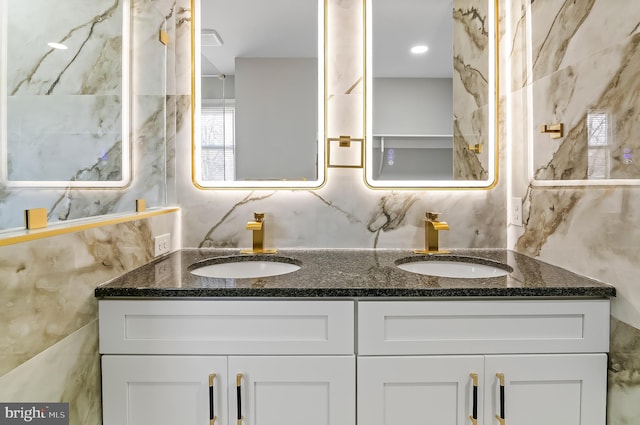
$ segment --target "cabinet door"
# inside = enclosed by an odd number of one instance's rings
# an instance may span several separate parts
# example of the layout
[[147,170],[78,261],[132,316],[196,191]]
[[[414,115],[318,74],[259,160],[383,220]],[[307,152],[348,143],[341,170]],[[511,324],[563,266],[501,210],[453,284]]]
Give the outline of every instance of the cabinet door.
[[[244,418],[242,425],[355,425],[355,356],[317,357],[259,357],[229,357],[229,411],[234,421],[238,416],[238,405],[241,404],[241,414]],[[242,374],[240,391],[236,387],[238,374]],[[241,399],[241,403],[236,399],[239,392]]]
[[482,406],[482,374],[484,366],[482,356],[457,356],[443,357],[432,356],[428,357],[358,357],[358,388],[357,411],[359,425],[393,425],[406,424],[451,425],[468,425],[473,412],[473,384],[472,373],[478,374],[479,383],[476,411]]
[[507,425],[605,425],[607,378],[607,356],[604,354],[562,355],[535,355],[487,356],[485,364],[485,424],[498,424],[496,416],[500,411],[500,384],[496,374],[504,374],[504,418]]
[[[198,425],[209,424],[211,403],[213,402],[214,412],[218,419],[215,425],[224,423],[227,419],[226,357],[170,356],[110,356],[104,355],[102,359],[103,406],[103,425]],[[213,384],[213,400],[210,400],[209,380],[211,374],[216,374]]]

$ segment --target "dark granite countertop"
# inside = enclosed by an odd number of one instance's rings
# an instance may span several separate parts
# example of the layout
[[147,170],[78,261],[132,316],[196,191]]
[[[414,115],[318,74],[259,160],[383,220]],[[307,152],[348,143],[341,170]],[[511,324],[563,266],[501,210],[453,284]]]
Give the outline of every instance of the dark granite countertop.
[[221,257],[239,255],[239,249],[185,249],[162,257],[97,287],[95,297],[469,297],[615,297],[614,287],[508,250],[495,249],[485,250],[453,250],[452,255],[419,256],[429,260],[449,259],[462,256],[475,258],[478,263],[495,261],[508,265],[512,270],[507,276],[486,278],[450,278],[422,275],[400,270],[395,262],[408,257],[419,257],[408,250],[371,250],[349,249],[280,250],[275,255],[262,255],[259,259],[273,260],[279,257],[288,257],[291,262],[301,264],[301,269],[288,274],[269,277],[234,279],[201,277],[190,273],[190,266],[199,262],[209,263],[219,261]]

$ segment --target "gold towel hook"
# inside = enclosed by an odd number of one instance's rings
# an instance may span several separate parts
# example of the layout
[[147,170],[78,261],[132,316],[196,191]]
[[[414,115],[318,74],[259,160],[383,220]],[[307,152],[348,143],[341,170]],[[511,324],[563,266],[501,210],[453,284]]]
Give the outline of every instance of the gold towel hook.
[[546,133],[550,134],[551,139],[558,139],[564,137],[564,127],[563,123],[558,123],[560,124],[546,125],[546,124],[541,127],[541,133]]

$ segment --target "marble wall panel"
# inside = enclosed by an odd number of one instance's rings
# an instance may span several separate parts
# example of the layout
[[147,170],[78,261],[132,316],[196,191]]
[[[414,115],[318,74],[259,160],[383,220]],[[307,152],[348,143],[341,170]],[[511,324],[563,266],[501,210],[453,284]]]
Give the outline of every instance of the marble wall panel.
[[175,57],[174,77],[175,83],[175,95],[186,96],[191,95],[192,90],[191,81],[192,66],[191,53],[191,5],[190,0],[177,0],[174,7],[175,23],[175,38],[172,50]]
[[[96,286],[120,274],[146,263],[152,259],[153,235],[172,233],[171,248],[176,250],[181,244],[179,212],[133,222],[101,227],[0,248],[0,300],[0,398],[4,401],[70,401],[70,424],[100,424],[100,374],[97,335],[97,304],[92,292]],[[133,210],[134,200],[145,196],[151,206],[158,206],[168,196],[164,181],[165,169],[175,170],[175,135],[184,133],[183,123],[189,112],[190,96],[165,96],[166,76],[175,80],[175,66],[167,72],[168,58],[164,49],[158,62],[164,69],[160,85],[133,87],[132,112],[133,154],[135,179],[127,190],[17,190],[0,187],[0,227],[17,227],[22,225],[22,209],[48,206],[50,221],[61,220]],[[160,26],[178,25],[170,19],[175,4],[168,1],[132,0],[133,32],[138,40],[136,61],[149,59],[139,50],[148,47],[155,50],[156,44],[143,45],[145,40],[156,42]],[[70,16],[81,17],[84,10],[80,5],[76,14],[69,12]],[[93,167],[88,172],[103,172],[105,168]],[[165,155],[165,144],[173,147],[170,154]],[[109,3],[120,4],[118,0]]]
[[[640,396],[637,366],[640,360],[637,344],[640,325],[640,288],[637,278],[640,267],[637,245],[640,235],[640,190],[636,187],[605,186],[546,188],[532,185],[524,165],[535,157],[535,170],[540,178],[584,178],[587,172],[586,153],[586,115],[589,109],[608,109],[613,114],[615,149],[630,147],[634,153],[637,149],[638,80],[635,76],[638,67],[638,30],[640,23],[640,5],[624,1],[607,1],[601,0],[532,2],[516,0],[510,2],[509,30],[504,34],[508,40],[511,86],[508,96],[508,125],[511,161],[510,194],[524,198],[524,227],[509,226],[509,245],[518,251],[579,273],[615,285],[618,296],[612,300],[612,324],[609,374],[608,425],[624,425],[638,422],[640,417],[636,399]],[[539,134],[539,125],[562,121],[568,127],[566,137],[555,142]],[[612,166],[612,175],[625,176],[624,172]]]
[[0,376],[8,372],[97,318],[97,302],[92,294],[96,286],[117,276],[149,262],[153,257],[153,236],[169,232],[175,233],[172,248],[179,246],[179,234],[176,230],[177,214],[173,213],[142,220],[113,225],[12,245],[0,247],[0,296],[2,308],[0,308]]
[[[458,117],[454,120],[453,155],[453,176],[454,180],[488,180],[488,158],[489,152],[487,146],[487,140],[489,140],[489,107],[485,106],[474,111],[469,116]],[[478,144],[481,146],[481,152],[477,153],[470,150],[468,146],[474,146]]]
[[510,93],[518,90],[525,86],[528,79],[527,73],[530,67],[528,66],[529,58],[528,28],[529,30],[528,19],[531,16],[527,12],[526,4],[521,0],[505,0],[499,4],[503,11],[501,16],[500,35],[500,48],[499,52],[501,57],[501,79],[502,88],[501,93]]
[[634,178],[640,175],[640,170],[637,162],[625,163],[623,150],[627,150],[635,157],[640,149],[640,142],[635,136],[640,129],[640,124],[630,118],[640,107],[640,102],[635,94],[640,88],[635,72],[640,66],[640,55],[638,47],[640,38],[638,34],[617,45],[612,46],[604,52],[589,56],[581,62],[558,70],[548,77],[537,80],[533,85],[533,118],[536,125],[564,122],[567,135],[562,139],[550,140],[548,135],[535,133],[533,138],[534,148],[534,169],[538,180],[588,179],[598,168],[589,160],[588,154],[595,149],[588,146],[589,134],[587,120],[590,113],[604,113],[608,115],[610,128],[607,152],[608,165],[606,175],[611,178]]
[[131,71],[132,78],[131,85],[132,95],[165,95],[167,85],[167,48],[159,40],[159,34],[160,30],[168,31],[167,18],[172,12],[172,8],[157,7],[157,3],[148,0],[138,1],[134,0],[132,4],[131,51],[132,62]]
[[[7,101],[7,122],[8,178],[13,181],[64,181],[73,180],[80,181],[93,180],[118,182],[123,180],[122,159],[122,110],[121,95],[80,96],[56,95],[54,96],[12,96]],[[101,174],[85,172],[93,168],[101,168]]]
[[89,323],[50,348],[42,352],[25,363],[0,377],[0,399],[4,402],[62,402],[69,403],[69,425],[98,425],[102,424],[101,411],[101,394],[100,357],[98,351],[98,332],[97,319]]
[[7,402],[68,402],[70,406],[70,424],[81,425],[101,424],[100,367],[98,348],[97,302],[93,294],[96,286],[150,261],[153,256],[153,235],[172,233],[171,251],[180,247],[179,213],[170,213],[136,221],[100,227],[0,248],[0,400]]
[[640,406],[637,402],[640,396],[640,330],[612,318],[611,331],[611,346],[609,358],[608,385],[609,389],[608,420],[608,425],[626,425],[640,422]]
[[466,0],[455,0],[453,5],[454,31],[454,110],[456,116],[464,116],[478,108],[487,105],[489,101],[487,86],[489,79],[489,48],[491,40],[489,36],[490,19],[489,14],[489,2],[482,2]]
[[640,19],[640,12],[626,0],[589,0],[571,1],[553,0],[542,2],[531,2],[531,43],[533,63],[533,81],[547,76],[560,69],[619,43],[638,31],[638,23]]
[[[121,89],[122,43],[122,23],[123,9],[121,0],[99,0],[90,3],[79,1],[52,2],[45,0],[34,0],[27,3],[19,0],[10,0],[7,5],[8,21],[7,56],[12,65],[7,68],[7,95],[12,96],[30,94],[46,95],[67,94],[120,94]],[[54,50],[46,42],[58,42],[66,45],[69,50]]]
[[[454,0],[453,5],[454,70],[453,77],[453,113],[455,118],[454,127],[453,177],[457,180],[486,180],[488,164],[486,144],[489,123],[486,109],[490,99],[489,85],[490,43],[493,41],[489,35],[491,20],[489,14],[489,2],[482,2],[463,0]],[[469,151],[468,145],[483,144],[485,154],[479,155]]]

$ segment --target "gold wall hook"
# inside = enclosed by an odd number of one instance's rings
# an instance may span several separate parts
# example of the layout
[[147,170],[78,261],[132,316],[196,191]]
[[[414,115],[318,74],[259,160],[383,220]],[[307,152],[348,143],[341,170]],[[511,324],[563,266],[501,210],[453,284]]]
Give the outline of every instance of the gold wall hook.
[[477,154],[478,154],[482,153],[482,149],[483,145],[480,143],[473,145],[469,144],[467,148],[468,150]]
[[33,230],[38,229],[42,229],[47,227],[47,212],[46,208],[35,208],[33,209],[29,209],[24,211],[25,225],[26,229]]
[[564,126],[561,122],[560,124],[546,125],[546,124],[541,127],[541,133],[546,133],[550,134],[551,139],[558,139],[564,137]]
[[136,199],[135,203],[136,207],[136,212],[141,213],[141,212],[145,212],[147,208],[145,199]]
[[165,46],[169,44],[169,36],[167,32],[165,30],[161,29],[159,31],[159,41]]

